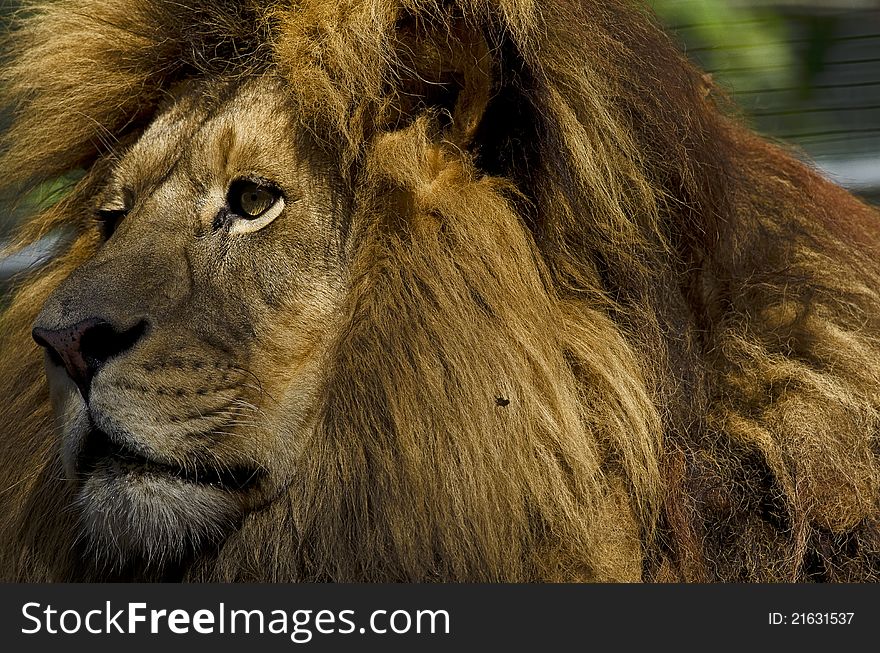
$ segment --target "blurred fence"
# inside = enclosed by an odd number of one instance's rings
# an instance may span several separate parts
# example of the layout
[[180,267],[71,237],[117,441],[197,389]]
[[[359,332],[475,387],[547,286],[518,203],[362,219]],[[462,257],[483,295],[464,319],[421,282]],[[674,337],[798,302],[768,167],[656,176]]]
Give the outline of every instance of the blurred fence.
[[[870,200],[880,203],[880,0],[647,0],[693,59],[714,76],[740,106],[753,127],[765,135],[793,144],[800,156],[812,159],[838,182]],[[25,268],[41,263],[51,252],[51,241],[46,241],[12,258],[0,261],[0,294],[5,280]],[[16,212],[0,213],[0,242],[16,220]],[[9,12],[10,2],[1,0],[0,12]]]
[[652,0],[651,4],[681,42],[686,52],[724,86],[758,132],[793,144],[804,158],[814,159],[833,179],[871,200],[880,202],[880,0],[811,0],[763,2],[759,0]]

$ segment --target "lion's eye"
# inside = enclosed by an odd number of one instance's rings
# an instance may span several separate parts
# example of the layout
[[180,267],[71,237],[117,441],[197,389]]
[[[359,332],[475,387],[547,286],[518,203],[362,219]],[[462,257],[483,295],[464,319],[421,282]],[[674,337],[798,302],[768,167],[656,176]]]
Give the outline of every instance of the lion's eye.
[[255,231],[265,226],[275,219],[280,214],[284,207],[284,198],[279,189],[270,183],[245,179],[233,182],[229,190],[227,199],[230,211],[239,219],[232,226],[232,231],[236,233],[243,233]]
[[233,201],[233,210],[241,217],[248,219],[253,219],[258,217],[270,208],[278,200],[278,192],[253,182],[247,181],[242,183],[239,188],[235,189],[235,195],[229,199],[236,200],[238,205],[236,208]]
[[120,222],[127,217],[135,202],[134,192],[128,187],[123,187],[120,193],[109,198],[98,207],[95,214],[102,237],[106,241],[114,234]]
[[108,240],[114,233],[120,222],[126,217],[129,212],[128,208],[101,208],[96,211],[96,217],[99,225],[99,229],[104,240]]
[[123,209],[100,209],[95,213],[99,223],[99,229],[104,240],[108,240],[114,233],[118,225],[128,212]]

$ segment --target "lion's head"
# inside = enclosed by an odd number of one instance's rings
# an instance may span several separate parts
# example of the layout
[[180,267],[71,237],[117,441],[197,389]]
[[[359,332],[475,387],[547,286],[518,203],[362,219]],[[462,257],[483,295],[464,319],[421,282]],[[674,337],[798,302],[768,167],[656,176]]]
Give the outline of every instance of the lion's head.
[[100,242],[94,253],[51,293],[35,323],[34,338],[44,347],[54,408],[59,420],[62,458],[67,476],[78,479],[77,502],[86,535],[99,549],[156,561],[222,537],[245,515],[279,496],[291,483],[306,434],[316,426],[318,392],[347,283],[349,250],[346,228],[352,200],[335,162],[296,121],[286,94],[270,77],[236,83],[195,85],[169,101],[145,130],[106,171],[93,202]]
[[[0,564],[5,577],[24,579],[401,580],[602,580],[808,577],[825,539],[846,533],[864,548],[852,573],[869,573],[878,485],[872,438],[858,429],[876,422],[872,379],[841,344],[874,295],[833,272],[873,279],[872,265],[848,245],[873,238],[863,226],[871,212],[721,115],[707,83],[644,12],[626,2],[395,2],[390,0],[212,3],[57,0],[29,11],[12,38],[18,53],[5,69],[6,99],[18,117],[4,140],[8,187],[23,188],[79,167],[86,172],[66,197],[23,228],[24,241],[55,229],[67,240],[59,258],[25,282],[1,320],[0,395],[8,397],[0,458],[17,478],[1,499],[10,517],[0,529]],[[824,207],[837,204],[853,219],[839,227]],[[873,340],[853,344],[870,358]],[[793,451],[811,451],[794,468]]]

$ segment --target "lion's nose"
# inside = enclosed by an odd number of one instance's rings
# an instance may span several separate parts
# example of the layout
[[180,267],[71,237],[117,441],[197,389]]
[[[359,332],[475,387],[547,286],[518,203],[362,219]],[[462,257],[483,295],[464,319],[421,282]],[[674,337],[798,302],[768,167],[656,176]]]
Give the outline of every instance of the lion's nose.
[[32,335],[37,344],[45,348],[54,362],[64,367],[70,377],[77,385],[84,399],[88,400],[92,379],[106,362],[131,348],[145,334],[146,322],[142,321],[131,328],[124,330],[119,329],[109,322],[96,318],[89,318],[69,327],[61,328],[45,328],[38,325],[33,328]]

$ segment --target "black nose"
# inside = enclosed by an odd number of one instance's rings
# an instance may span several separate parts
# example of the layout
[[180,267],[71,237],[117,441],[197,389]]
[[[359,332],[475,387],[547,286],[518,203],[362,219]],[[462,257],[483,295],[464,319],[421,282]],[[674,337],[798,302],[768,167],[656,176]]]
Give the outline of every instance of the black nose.
[[108,360],[121,354],[135,345],[145,332],[147,322],[143,321],[128,329],[121,330],[109,322],[96,318],[89,318],[70,327],[52,329],[35,326],[32,332],[33,339],[47,350],[54,362],[65,367],[70,378],[77,384],[84,399],[88,399],[92,379]]

